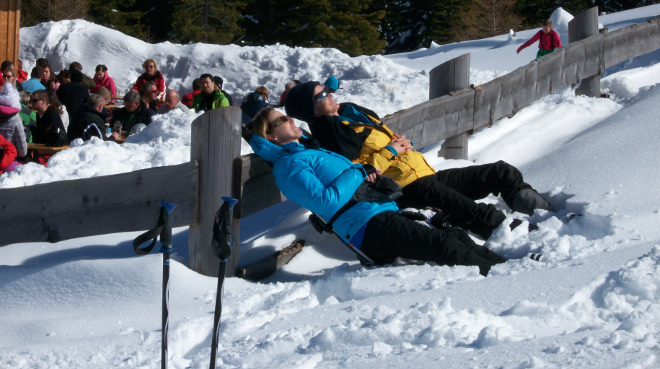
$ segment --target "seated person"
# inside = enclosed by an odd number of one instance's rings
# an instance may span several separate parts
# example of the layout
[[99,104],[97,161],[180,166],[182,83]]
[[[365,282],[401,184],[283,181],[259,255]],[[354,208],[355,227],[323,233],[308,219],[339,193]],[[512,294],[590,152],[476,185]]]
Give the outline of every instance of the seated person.
[[253,119],[260,110],[264,108],[269,106],[269,105],[264,98],[263,95],[255,91],[247,95],[246,100],[242,103],[241,108],[243,115],[243,124],[246,124]]
[[30,76],[31,78],[21,83],[22,90],[31,93],[38,90],[45,90],[46,88],[42,83],[41,85],[40,79],[43,73],[40,67],[34,67],[31,72]]
[[247,137],[255,153],[273,164],[273,172],[278,188],[290,200],[310,210],[331,223],[334,230],[343,240],[361,251],[377,263],[384,264],[397,257],[435,262],[441,265],[478,265],[481,274],[485,276],[493,265],[507,261],[485,247],[477,245],[463,230],[457,228],[447,229],[430,228],[398,214],[399,207],[394,201],[371,202],[367,201],[349,202],[360,187],[366,182],[373,182],[379,175],[378,169],[369,164],[354,164],[344,157],[324,150],[317,150],[318,144],[304,135],[301,129],[295,125],[293,119],[278,112],[269,107],[262,110],[245,128],[252,137]]
[[81,73],[82,77],[81,83],[85,86],[88,90],[93,88],[97,85],[96,84],[93,79],[88,76],[82,72],[83,70],[82,64],[81,63],[75,61],[70,64],[69,68],[69,72],[73,72],[75,70]]
[[404,195],[398,202],[403,207],[423,208],[429,206],[440,209],[449,216],[448,223],[471,231],[485,240],[489,238],[492,233],[506,218],[504,213],[496,209],[494,205],[474,202],[491,194],[501,195],[506,204],[513,210],[530,215],[534,214],[534,209],[551,209],[551,205],[526,182],[518,169],[502,161],[496,163],[445,170],[436,173],[421,153],[415,151],[411,141],[393,132],[379,120],[378,116],[372,111],[354,104],[338,104],[333,101],[332,95],[317,82],[307,82],[296,86],[289,91],[285,100],[286,111],[290,116],[306,121],[309,125],[312,134],[320,143],[321,147],[339,154],[357,163],[370,164],[378,168],[402,186]]
[[284,105],[285,98],[289,90],[295,86],[301,83],[302,82],[298,80],[294,80],[285,84],[285,90],[281,95],[278,106],[279,107],[285,106]]
[[94,136],[104,140],[115,140],[119,138],[119,133],[113,132],[111,137],[106,137],[105,133],[106,129],[104,116],[102,114],[105,103],[105,98],[98,94],[91,94],[86,104],[83,104],[71,121],[67,135],[70,142],[77,138],[81,138],[83,141],[87,141]]
[[83,73],[73,68],[71,71],[71,82],[61,84],[56,94],[58,98],[66,108],[69,116],[74,116],[81,105],[83,105],[87,100],[89,96],[89,90],[83,83]]
[[269,103],[269,93],[268,89],[264,86],[258,86],[260,87],[256,88],[254,92],[261,94],[266,102]]
[[106,88],[110,92],[111,98],[106,104],[109,102],[113,102],[116,94],[116,87],[113,78],[109,76],[106,65],[98,64],[95,70],[95,74],[93,79],[96,84],[96,86],[89,91],[93,93],[98,93],[101,88]]
[[115,109],[112,114],[112,117],[110,121],[110,126],[113,127],[115,122],[122,122],[122,131],[129,132],[134,125],[141,123],[148,125],[151,123],[151,118],[155,113],[141,102],[138,92],[133,89],[126,93],[123,99],[125,105],[121,108]]
[[222,78],[218,76],[214,76],[213,78],[215,86],[216,89],[220,90],[228,100],[230,106],[233,105],[233,101],[231,95],[224,90],[223,89],[223,84],[224,82]]
[[28,107],[30,99],[30,94],[24,91],[20,92],[20,103],[21,107],[19,115],[23,123],[24,128],[25,136],[27,143],[32,143],[31,130],[36,129],[36,113]]
[[27,155],[27,142],[23,122],[20,116],[21,106],[20,101],[20,97],[18,92],[11,83],[1,83],[4,78],[0,77],[0,136],[2,136],[13,145],[18,157],[23,157]]
[[190,109],[180,101],[179,95],[177,90],[170,89],[166,94],[165,103],[157,110],[156,114],[163,114],[169,112],[173,110],[178,109],[184,112],[189,113]]
[[343,89],[340,85],[339,80],[334,76],[329,76],[324,83],[325,88],[331,93],[335,93],[337,89]]
[[38,90],[32,94],[30,102],[30,108],[34,110],[37,114],[37,122],[36,130],[32,132],[33,142],[47,145],[48,146],[63,146],[69,144],[64,127],[59,114],[53,108],[49,94],[46,90]]
[[158,91],[155,82],[151,81],[146,81],[142,86],[139,91],[141,101],[147,107],[155,112],[157,110],[157,106],[160,105],[158,99]]
[[195,78],[192,83],[193,92],[184,95],[181,99],[182,103],[188,107],[189,108],[193,108],[193,103],[194,103],[193,99],[195,95],[201,93],[201,82],[199,78]]
[[142,75],[139,76],[135,83],[131,88],[136,91],[140,91],[144,83],[151,81],[155,83],[157,90],[157,100],[162,101],[164,100],[165,94],[167,88],[166,83],[164,77],[157,67],[155,60],[151,59],[147,59],[142,65],[145,71]]
[[212,110],[217,108],[230,106],[229,101],[220,89],[216,89],[213,76],[209,74],[204,74],[200,76],[201,88],[202,92],[194,97],[193,105],[195,112]]
[[60,83],[53,71],[52,67],[49,65],[45,65],[42,69],[41,84],[45,86],[47,90],[56,93],[56,92],[60,85]]

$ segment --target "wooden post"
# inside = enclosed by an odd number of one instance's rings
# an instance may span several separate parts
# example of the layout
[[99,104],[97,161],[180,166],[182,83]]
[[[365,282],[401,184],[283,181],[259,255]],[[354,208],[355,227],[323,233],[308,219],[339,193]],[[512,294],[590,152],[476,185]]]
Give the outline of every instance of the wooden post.
[[[197,118],[192,124],[191,149],[191,160],[197,160],[199,164],[199,193],[196,220],[189,228],[189,268],[208,276],[217,276],[219,261],[212,250],[212,227],[215,214],[222,202],[221,196],[232,196],[232,167],[234,159],[240,155],[241,143],[241,109],[235,106],[212,110]],[[233,276],[239,260],[240,230],[236,220],[233,225],[232,237],[234,241],[234,248],[227,263],[226,276]]]
[[[577,15],[574,19],[569,22],[569,44],[599,33],[598,24],[598,7],[593,7]],[[584,78],[580,83],[580,85],[576,90],[576,95],[583,95],[593,97],[601,97],[600,86],[600,75]]]
[[[461,90],[469,87],[469,78],[470,54],[465,54],[444,63],[431,70],[430,75],[429,100],[445,95],[449,94],[453,91]],[[448,159],[468,159],[468,133],[466,132],[445,140],[438,155]]]
[[20,17],[20,0],[0,0],[0,62],[7,60],[11,60],[16,66],[18,61],[19,41]]

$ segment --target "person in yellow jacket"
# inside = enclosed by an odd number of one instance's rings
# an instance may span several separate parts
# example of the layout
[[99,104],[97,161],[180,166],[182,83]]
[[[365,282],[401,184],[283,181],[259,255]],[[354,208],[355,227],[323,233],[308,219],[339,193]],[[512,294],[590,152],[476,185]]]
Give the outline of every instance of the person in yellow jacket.
[[552,206],[527,183],[518,169],[502,161],[488,164],[445,170],[437,172],[430,166],[422,154],[414,149],[414,144],[404,135],[400,136],[383,124],[376,113],[368,109],[352,103],[337,104],[330,93],[316,81],[299,84],[290,90],[285,100],[286,114],[307,122],[314,138],[318,140],[322,148],[338,153],[357,163],[370,164],[379,169],[382,174],[389,176],[403,187],[403,196],[397,201],[401,207],[423,208],[428,206],[438,208],[447,216],[446,221],[452,225],[469,230],[484,239],[488,239],[492,233],[507,217],[491,204],[474,202],[491,194],[500,195],[512,210],[531,215],[535,209],[553,210]]

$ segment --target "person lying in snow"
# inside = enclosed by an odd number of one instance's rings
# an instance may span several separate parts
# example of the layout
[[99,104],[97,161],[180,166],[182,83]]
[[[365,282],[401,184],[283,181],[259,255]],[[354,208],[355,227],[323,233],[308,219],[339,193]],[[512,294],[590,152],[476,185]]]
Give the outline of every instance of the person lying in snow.
[[403,196],[397,201],[399,206],[416,208],[433,207],[440,209],[448,216],[447,221],[454,226],[469,230],[485,240],[489,238],[493,232],[506,218],[504,213],[496,209],[494,205],[474,202],[491,194],[500,195],[512,210],[531,215],[538,209],[552,210],[551,205],[528,184],[524,181],[520,170],[501,160],[495,163],[445,170],[437,172],[429,165],[422,154],[414,150],[413,143],[404,136],[399,136],[382,123],[377,115],[372,111],[352,103],[337,104],[330,93],[317,82],[308,82],[297,85],[290,90],[285,100],[285,108],[288,116],[308,122],[313,137],[320,142],[321,147],[339,154],[356,163],[373,165],[397,182],[403,189]]
[[430,228],[398,213],[399,207],[384,194],[381,201],[359,201],[354,199],[354,194],[366,191],[362,187],[378,181],[381,176],[377,168],[369,164],[355,164],[341,155],[319,148],[317,141],[304,135],[291,118],[270,108],[264,108],[246,127],[246,137],[255,153],[273,165],[273,171],[277,186],[288,199],[304,207],[328,221],[339,237],[359,249],[378,264],[385,264],[399,257],[416,260],[434,262],[440,265],[478,265],[481,274],[486,276],[492,266],[507,261],[503,257],[474,242],[465,231],[459,228]]

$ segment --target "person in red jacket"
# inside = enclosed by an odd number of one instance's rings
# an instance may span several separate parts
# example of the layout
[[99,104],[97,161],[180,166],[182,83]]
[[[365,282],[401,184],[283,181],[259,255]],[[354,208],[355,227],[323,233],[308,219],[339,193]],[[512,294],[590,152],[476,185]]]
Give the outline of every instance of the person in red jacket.
[[0,135],[0,174],[11,171],[16,165],[15,159],[17,154],[17,151],[13,144]]
[[156,85],[158,92],[158,97],[157,95],[159,101],[164,101],[166,89],[166,85],[164,77],[158,69],[156,63],[153,59],[148,59],[143,63],[143,67],[146,72],[139,76],[136,82],[133,86],[132,89],[139,92],[141,89],[143,84],[148,81],[152,81],[156,83]]
[[552,52],[556,49],[562,47],[561,41],[557,32],[553,30],[552,20],[547,19],[543,22],[543,26],[542,30],[537,33],[529,40],[522,45],[517,49],[517,53],[518,53],[538,40],[539,40],[539,49],[535,60],[537,60],[543,56],[548,54]]
[[200,78],[197,78],[193,80],[192,84],[193,92],[186,94],[181,98],[181,102],[189,108],[193,109],[194,97],[194,96],[200,93],[201,93],[201,82]]

